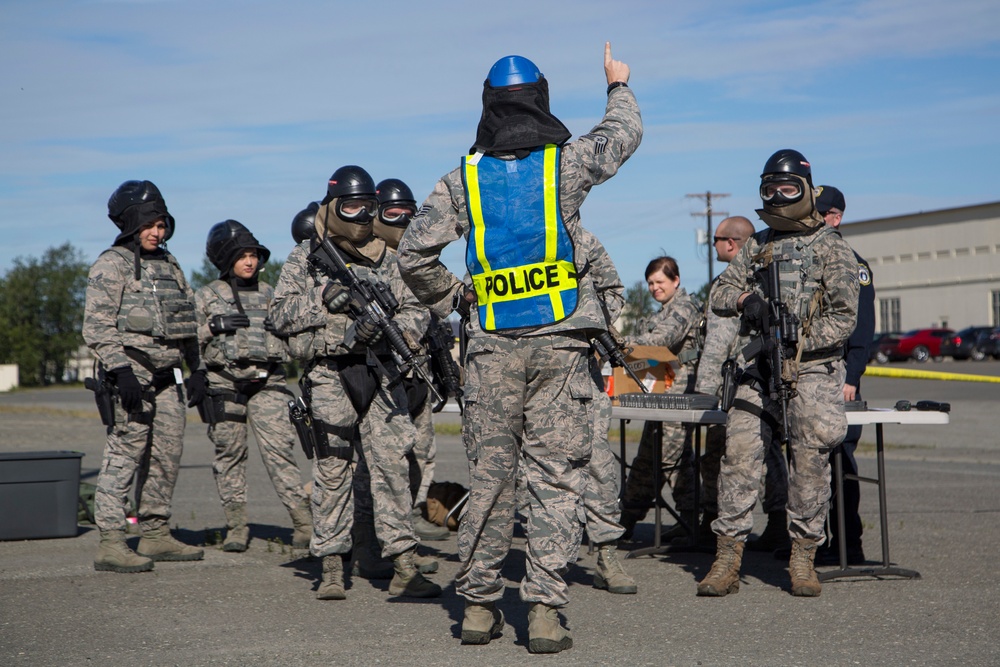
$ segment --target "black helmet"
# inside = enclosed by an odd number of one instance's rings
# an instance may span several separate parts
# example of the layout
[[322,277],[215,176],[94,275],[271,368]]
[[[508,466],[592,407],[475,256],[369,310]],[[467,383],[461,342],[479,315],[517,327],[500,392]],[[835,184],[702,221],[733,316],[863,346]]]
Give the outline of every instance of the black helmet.
[[363,168],[353,165],[348,165],[337,169],[329,179],[327,194],[322,203],[325,204],[335,198],[356,197],[375,197],[375,185],[373,179]]
[[774,153],[766,162],[761,176],[762,178],[770,174],[793,174],[804,178],[812,187],[811,170],[811,166],[807,159],[799,152],[791,149],[783,149]]
[[175,226],[174,218],[169,214],[164,200],[158,188],[150,181],[129,180],[121,184],[113,193],[108,201],[108,216],[121,231],[115,243],[132,237],[144,225],[161,218],[165,221],[167,229],[164,241],[168,240],[173,234]]
[[307,207],[295,215],[291,224],[291,232],[293,240],[297,244],[316,235],[315,224],[315,217],[319,209],[319,202],[311,202]]
[[416,203],[412,191],[405,183],[398,179],[385,179],[376,186],[376,192],[378,204],[378,221],[391,226],[406,227],[412,218],[412,214],[405,214],[389,219],[383,216],[385,209],[396,207],[411,207],[415,213]]
[[260,244],[250,231],[243,224],[231,219],[216,224],[209,230],[206,246],[206,254],[214,266],[224,275],[230,271],[242,251],[249,249],[257,249],[260,268],[269,260],[270,251]]

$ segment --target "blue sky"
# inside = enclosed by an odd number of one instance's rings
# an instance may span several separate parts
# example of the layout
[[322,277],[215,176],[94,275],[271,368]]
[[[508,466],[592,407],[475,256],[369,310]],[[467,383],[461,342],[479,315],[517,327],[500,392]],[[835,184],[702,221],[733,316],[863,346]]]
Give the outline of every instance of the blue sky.
[[[604,108],[603,43],[610,39],[614,57],[628,63],[646,129],[641,147],[613,180],[594,189],[583,208],[583,223],[603,240],[627,285],[641,280],[646,262],[663,251],[679,259],[683,284],[693,291],[707,280],[706,247],[696,245],[696,229],[705,227],[702,201],[684,195],[709,191],[731,195],[714,201],[714,210],[756,218],[758,177],[766,158],[779,148],[796,148],[812,162],[814,179],[843,189],[850,221],[1000,200],[1000,4],[981,0],[911,0],[804,2],[590,2],[389,2],[152,0],[0,2],[0,276],[17,257],[39,257],[48,248],[70,241],[92,262],[118,232],[106,216],[106,199],[124,179],[150,179],[160,187],[179,226],[169,246],[188,273],[201,266],[208,227],[230,217],[245,223],[278,259],[291,251],[290,220],[307,203],[323,196],[328,175],[343,164],[360,164],[377,179],[402,178],[421,200],[472,144],[480,112],[482,82],[495,59],[512,53],[532,58],[549,80],[553,110],[577,137],[599,120]],[[452,246],[444,261],[461,273],[461,248]]]

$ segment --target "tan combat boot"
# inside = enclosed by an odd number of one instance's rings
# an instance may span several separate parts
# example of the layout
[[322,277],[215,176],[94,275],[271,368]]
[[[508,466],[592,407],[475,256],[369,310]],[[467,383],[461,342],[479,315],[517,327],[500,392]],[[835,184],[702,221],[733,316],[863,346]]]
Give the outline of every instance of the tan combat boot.
[[151,571],[155,567],[152,559],[138,555],[129,548],[125,540],[125,532],[120,530],[101,531],[99,550],[94,562],[94,569],[98,571],[107,571],[121,573],[133,573]]
[[413,508],[411,515],[411,520],[415,535],[422,541],[444,541],[450,538],[451,532],[446,526],[442,526],[425,519],[420,508]]
[[428,555],[422,555],[416,552],[414,554],[414,563],[421,574],[429,574],[437,572],[439,568],[439,563],[437,559]]
[[528,613],[528,622],[529,640],[528,647],[529,653],[556,653],[571,648],[573,644],[570,632],[561,625],[557,608],[540,603],[532,603]]
[[141,555],[150,558],[154,561],[189,561],[202,560],[204,556],[203,550],[180,542],[173,538],[167,526],[162,525],[157,528],[144,530],[136,551]]
[[697,596],[708,596],[721,597],[731,593],[738,593],[740,584],[739,575],[744,547],[744,543],[731,537],[721,535],[717,537],[716,558],[708,575],[697,586]]
[[605,590],[614,594],[637,594],[637,586],[635,580],[626,573],[617,555],[617,542],[613,541],[596,545],[598,551],[593,583],[594,588]]
[[320,600],[343,600],[347,598],[344,582],[344,560],[342,554],[333,554],[322,557],[322,580],[315,597]]
[[789,564],[789,571],[791,578],[791,591],[793,596],[814,597],[821,595],[822,587],[814,568],[814,561],[818,546],[818,541],[804,538],[798,538],[792,541],[792,549]]
[[313,527],[311,509],[308,499],[301,504],[288,509],[289,514],[293,524],[292,547],[298,549],[308,549],[313,535]]
[[750,551],[759,552],[772,552],[776,550],[790,548],[790,539],[788,533],[787,515],[786,511],[768,512],[768,520],[764,530],[758,538],[748,540],[746,548]]
[[250,537],[246,514],[246,504],[223,505],[227,521],[227,535],[222,550],[226,552],[243,552],[247,550]]
[[420,572],[414,562],[415,547],[398,555],[393,560],[395,574],[388,588],[389,593],[394,596],[403,596],[423,598],[428,597],[438,597],[442,591],[440,586],[426,579]]
[[485,603],[478,603],[466,602],[461,632],[461,644],[487,645],[492,639],[500,637],[504,626],[504,617],[502,613],[493,602]]

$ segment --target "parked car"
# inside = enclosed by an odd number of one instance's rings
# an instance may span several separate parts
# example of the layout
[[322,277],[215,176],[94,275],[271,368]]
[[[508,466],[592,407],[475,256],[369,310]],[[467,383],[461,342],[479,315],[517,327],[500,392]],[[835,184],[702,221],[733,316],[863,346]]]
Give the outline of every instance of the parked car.
[[891,337],[880,343],[879,350],[888,360],[893,361],[905,360],[911,358],[918,362],[922,363],[931,358],[941,359],[941,343],[944,338],[954,333],[954,330],[947,328],[925,328],[912,330],[899,337]]
[[884,341],[894,338],[898,338],[904,335],[903,332],[883,332],[874,334],[873,340],[869,348],[869,363],[876,362],[882,364],[889,362],[888,358],[880,349],[880,344]]
[[988,337],[993,328],[988,326],[972,326],[961,330],[954,334],[944,338],[941,343],[940,351],[943,356],[950,356],[955,360],[968,360],[970,357],[978,361],[983,359],[987,356],[982,350],[982,345],[984,338]]
[[983,338],[980,344],[980,348],[984,355],[984,356],[991,356],[995,359],[1000,360],[1000,327],[998,327],[993,329],[988,335]]

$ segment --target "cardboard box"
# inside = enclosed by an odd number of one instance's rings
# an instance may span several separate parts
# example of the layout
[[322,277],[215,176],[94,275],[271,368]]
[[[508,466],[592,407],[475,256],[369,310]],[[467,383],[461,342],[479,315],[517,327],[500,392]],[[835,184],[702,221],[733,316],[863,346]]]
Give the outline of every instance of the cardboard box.
[[[676,356],[666,347],[636,345],[625,361],[629,367],[652,393],[663,393],[670,387],[679,367]],[[643,391],[626,373],[623,368],[612,368],[607,364],[604,370],[606,390],[611,397],[613,404],[617,405],[617,395]]]
[[67,451],[41,451],[37,452],[14,452],[0,453],[0,512],[0,540],[34,539],[76,536],[79,495],[81,460],[83,453]]

